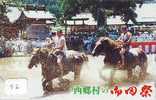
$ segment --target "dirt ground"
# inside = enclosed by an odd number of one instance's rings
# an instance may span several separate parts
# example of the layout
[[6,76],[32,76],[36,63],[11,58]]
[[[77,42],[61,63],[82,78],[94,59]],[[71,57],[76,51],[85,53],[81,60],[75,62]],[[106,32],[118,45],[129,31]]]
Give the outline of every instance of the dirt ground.
[[[41,82],[42,77],[41,74],[41,69],[39,65],[36,69],[35,67],[32,69],[31,70],[27,68],[30,58],[31,57],[11,57],[9,58],[0,58],[0,90],[1,88],[0,95],[0,99],[7,99],[11,98],[16,100],[18,98],[23,100],[23,98],[27,100],[28,99],[44,99],[49,100],[47,97],[43,98],[45,97],[42,98],[43,94],[43,92]],[[110,79],[112,69],[102,69],[104,65],[103,62],[103,56],[95,57],[88,55],[90,61],[83,65],[81,72],[80,79],[73,84],[85,85],[96,86],[102,86],[106,84],[107,84]],[[7,95],[5,92],[5,80],[15,78],[26,79],[27,81],[27,91],[26,93],[22,95],[16,96]],[[155,59],[156,55],[148,55],[148,75],[145,81],[143,82],[149,82],[156,81],[156,63]],[[121,82],[126,79],[127,75],[127,72],[125,71],[116,70],[114,77],[114,80],[121,80]],[[64,98],[59,96],[59,95],[63,96],[70,95],[72,98],[73,96],[72,94],[71,96],[71,91],[61,94],[59,94],[49,97],[51,98],[55,97],[59,99],[60,99]],[[134,72],[137,75],[139,71],[139,68],[136,68]],[[102,72],[100,76],[99,72]],[[78,99],[82,97],[78,97],[77,99]]]

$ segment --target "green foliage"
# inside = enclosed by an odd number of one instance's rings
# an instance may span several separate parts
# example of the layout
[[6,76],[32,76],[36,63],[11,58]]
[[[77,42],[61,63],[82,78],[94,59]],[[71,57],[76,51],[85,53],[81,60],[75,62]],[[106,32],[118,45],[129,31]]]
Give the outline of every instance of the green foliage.
[[60,6],[60,1],[58,0],[52,0],[47,4],[47,8],[50,12],[55,14],[57,18],[60,18],[61,17],[63,13]]
[[1,0],[0,4],[3,1],[6,1],[4,2],[14,3],[19,6],[22,4],[30,4],[41,5],[45,5],[48,10],[52,13],[55,14],[58,19],[63,16],[64,17],[70,18],[73,16],[82,12],[88,12],[92,13],[94,18],[97,20],[98,24],[98,26],[103,26],[106,24],[106,20],[107,16],[112,16],[121,15],[123,21],[127,22],[130,20],[132,20],[135,24],[136,22],[135,18],[137,17],[137,14],[134,12],[136,7],[136,3],[138,3],[142,4],[144,0]]
[[132,20],[135,24],[136,22],[135,17],[136,19],[137,15],[134,11],[135,11],[136,5],[138,3],[142,4],[143,2],[143,0],[63,0],[63,6],[64,12],[64,16],[69,18],[70,17],[82,12],[90,12],[92,13],[94,18],[98,21],[98,25],[101,26],[105,25],[106,21],[106,17],[109,16],[114,16],[118,15],[122,16],[123,21],[128,22],[130,20]]
[[99,37],[106,36],[107,31],[107,27],[105,26],[101,27],[100,27],[96,33],[98,38]]

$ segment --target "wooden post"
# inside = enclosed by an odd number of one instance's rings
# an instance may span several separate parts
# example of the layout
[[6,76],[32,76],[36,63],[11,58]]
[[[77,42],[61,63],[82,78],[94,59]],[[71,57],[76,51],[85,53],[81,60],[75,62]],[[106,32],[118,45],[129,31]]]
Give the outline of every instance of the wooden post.
[[76,19],[75,21],[74,19],[74,27],[76,23],[75,24]]
[[65,18],[65,34],[67,34],[67,20]]
[[85,20],[81,20],[83,21],[83,26],[85,24],[84,21]]
[[88,25],[89,29],[89,33],[91,33],[90,27],[91,29],[90,25]]

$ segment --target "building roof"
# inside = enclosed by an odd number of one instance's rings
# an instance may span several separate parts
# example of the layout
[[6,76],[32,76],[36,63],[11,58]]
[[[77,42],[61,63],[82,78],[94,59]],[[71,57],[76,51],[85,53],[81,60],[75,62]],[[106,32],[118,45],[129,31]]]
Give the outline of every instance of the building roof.
[[[86,25],[97,25],[97,20],[96,22],[91,13],[82,13],[80,14],[75,15],[77,16],[72,17],[72,19],[83,19],[88,18],[88,20],[85,20],[84,23]],[[112,17],[113,16],[107,18],[107,24],[110,25],[116,25],[125,24],[125,22],[121,20],[121,17],[120,16]],[[74,22],[73,20],[67,20],[67,25],[74,25]],[[76,22],[75,20],[75,24],[78,25],[82,25],[83,23],[83,21],[81,20],[80,21],[78,20]]]
[[119,16],[114,16],[116,17],[111,16],[107,18],[107,25],[121,25],[126,23],[120,19],[122,18]]
[[30,10],[28,11],[23,11],[24,15],[29,18],[42,19],[55,19],[55,16],[48,11],[36,11]]
[[[83,23],[82,19],[83,20],[84,18],[84,24],[87,25],[97,25],[97,23],[94,19],[91,13],[81,13],[79,14],[75,15],[77,16],[72,17],[72,20],[68,20],[67,21],[67,25],[74,25],[74,21],[73,20],[75,20],[75,24],[78,25],[82,25]],[[87,19],[89,20],[86,20]]]
[[137,7],[139,6],[138,4],[135,12],[137,13],[138,16],[137,19],[138,22],[156,22],[156,12],[155,14],[156,8],[156,3],[149,3],[147,4],[143,4],[141,8]]
[[50,20],[46,20],[46,24],[55,24],[55,22]]
[[32,10],[26,11],[22,9],[20,11],[19,8],[15,7],[7,7],[7,12],[8,10],[7,14],[6,14],[10,22],[13,23],[17,21],[20,17],[22,13],[23,12],[25,16],[29,18],[40,19],[55,19],[57,18],[53,15],[55,14],[52,14],[48,11],[40,11],[42,10],[38,11],[34,11]]

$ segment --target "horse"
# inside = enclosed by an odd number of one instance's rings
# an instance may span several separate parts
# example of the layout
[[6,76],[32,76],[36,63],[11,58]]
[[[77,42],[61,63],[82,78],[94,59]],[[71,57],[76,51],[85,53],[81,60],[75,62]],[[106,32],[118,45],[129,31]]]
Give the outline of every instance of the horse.
[[[111,66],[116,69],[121,69],[117,66],[119,66],[119,63],[121,60],[120,52],[121,48],[121,43],[118,42],[107,37],[101,37],[97,42],[92,52],[92,55],[95,56],[101,55],[101,54],[105,55],[104,61],[105,65],[109,65],[109,67]],[[128,79],[132,78],[133,73],[132,70],[133,69],[138,65],[141,68],[139,76],[140,79],[144,79],[146,75],[147,71],[147,56],[144,51],[140,48],[131,48],[124,53],[125,58],[124,56],[125,65],[123,69],[123,70],[127,70],[129,72],[127,73]]]
[[[37,50],[36,50],[31,58],[30,62],[28,66],[29,69],[32,69],[34,65],[35,66],[37,67],[38,64],[41,64],[42,74],[42,75],[44,79],[42,85],[44,91],[50,91],[54,89],[51,88],[49,90],[49,87],[52,87],[51,79],[52,80],[60,76],[61,72],[59,68],[59,66],[57,62],[57,55],[62,53],[58,51],[54,52],[49,52],[51,51],[46,48],[41,48]],[[81,67],[84,62],[88,60],[87,56],[81,53],[73,51],[68,51],[68,54],[71,54],[65,57],[64,55],[63,60],[63,62],[62,60],[64,68],[63,69],[63,73],[64,75],[68,73],[70,71],[71,71],[75,73],[74,78],[74,79],[78,79],[80,74]],[[47,83],[48,84],[48,90],[47,87]],[[51,86],[49,86],[50,83]]]

